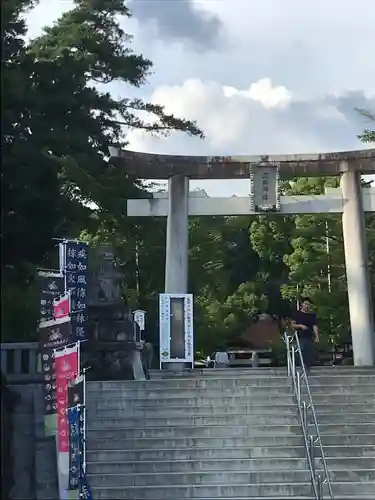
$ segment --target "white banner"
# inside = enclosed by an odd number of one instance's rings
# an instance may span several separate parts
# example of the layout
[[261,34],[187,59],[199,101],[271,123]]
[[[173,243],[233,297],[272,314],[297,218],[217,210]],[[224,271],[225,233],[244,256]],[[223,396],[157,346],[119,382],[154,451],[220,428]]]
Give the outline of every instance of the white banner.
[[[181,362],[190,363],[194,368],[194,340],[193,317],[193,294],[159,294],[159,331],[160,345],[159,349],[160,357],[160,366],[166,362]],[[183,330],[182,334],[184,339],[184,357],[180,356],[176,357],[172,355],[172,337],[173,333],[171,329],[173,314],[171,303],[172,299],[182,299],[183,303]],[[174,335],[180,335],[176,331]]]

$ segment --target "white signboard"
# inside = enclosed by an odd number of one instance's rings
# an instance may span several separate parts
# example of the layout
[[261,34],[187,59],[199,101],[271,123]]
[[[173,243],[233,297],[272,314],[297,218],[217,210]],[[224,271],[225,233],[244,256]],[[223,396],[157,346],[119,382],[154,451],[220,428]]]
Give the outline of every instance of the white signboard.
[[140,330],[143,331],[145,330],[145,318],[146,312],[138,309],[133,312],[133,316],[134,320],[139,326]]
[[252,164],[250,168],[250,195],[251,211],[256,213],[263,212],[275,212],[280,211],[280,189],[279,166],[278,164],[263,162],[258,164]]
[[[192,294],[159,294],[159,317],[160,355],[160,368],[162,363],[179,362],[190,363],[194,368],[194,343],[193,320],[193,298]],[[172,333],[171,329],[172,325],[173,313],[171,302],[174,299],[182,299],[183,303],[183,332],[176,332],[177,336],[182,333],[184,341],[184,356],[174,357],[172,351]]]

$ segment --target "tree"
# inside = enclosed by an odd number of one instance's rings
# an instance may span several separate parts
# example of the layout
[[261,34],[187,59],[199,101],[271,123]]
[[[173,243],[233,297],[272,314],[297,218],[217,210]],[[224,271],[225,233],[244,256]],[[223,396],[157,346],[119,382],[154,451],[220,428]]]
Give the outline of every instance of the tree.
[[[203,137],[195,123],[165,113],[162,107],[136,99],[114,99],[106,89],[107,84],[113,82],[139,87],[145,82],[152,66],[150,61],[132,51],[130,47],[131,38],[119,24],[130,15],[124,0],[75,0],[73,9],[65,14],[51,27],[45,29],[42,35],[28,44],[22,38],[26,31],[23,13],[35,3],[25,0],[3,0],[3,14],[4,62],[3,189],[4,197],[3,262],[7,269],[6,286],[24,287],[32,282],[36,265],[47,265],[54,246],[53,237],[78,236],[83,228],[93,234],[104,222],[110,234],[118,227],[123,227],[123,234],[135,232],[134,225],[126,219],[124,207],[128,196],[145,196],[142,185],[108,162],[108,147],[112,145],[121,147],[126,144],[126,132],[132,128],[140,128],[150,132],[166,134],[172,129]],[[140,118],[141,113],[146,114],[146,119]],[[13,308],[8,304],[8,313]],[[97,207],[94,212],[89,206]]]
[[[375,143],[375,130],[373,129],[368,129],[366,128],[358,137],[362,142],[367,143]],[[363,116],[375,126],[375,114],[369,111],[365,110],[362,110],[358,109],[359,113]]]

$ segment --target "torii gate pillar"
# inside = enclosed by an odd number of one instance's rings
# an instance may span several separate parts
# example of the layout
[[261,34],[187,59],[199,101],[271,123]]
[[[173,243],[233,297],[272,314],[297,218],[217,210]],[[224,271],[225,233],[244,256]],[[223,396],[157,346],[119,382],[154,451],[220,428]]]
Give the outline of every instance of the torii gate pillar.
[[[168,205],[166,247],[165,284],[165,293],[184,294],[188,292],[188,225],[189,181],[188,177],[176,175],[168,178]],[[179,333],[171,331],[171,345],[174,344],[177,349],[184,353],[184,339]],[[181,371],[185,366],[183,362],[163,363],[167,369],[175,371]]]
[[350,318],[354,359],[354,366],[371,366],[375,364],[375,334],[371,296],[371,288],[369,278],[368,262],[363,205],[361,190],[361,174],[352,170],[344,161],[341,183],[343,202],[343,212],[342,221],[345,257]]
[[189,179],[184,176],[176,176],[171,177],[168,181],[168,206],[167,225],[166,246],[165,293],[179,293],[183,294],[188,292],[188,212],[189,190]]

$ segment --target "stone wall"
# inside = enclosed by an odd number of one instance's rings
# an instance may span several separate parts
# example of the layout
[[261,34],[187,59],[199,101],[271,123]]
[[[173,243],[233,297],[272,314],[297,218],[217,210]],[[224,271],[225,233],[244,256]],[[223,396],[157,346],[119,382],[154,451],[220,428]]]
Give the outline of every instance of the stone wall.
[[14,409],[18,399],[16,393],[9,389],[6,378],[1,372],[1,497],[6,500],[10,499],[10,493],[14,485],[14,468],[12,452],[13,420]]
[[44,428],[43,399],[42,384],[25,384],[23,385],[12,385],[11,389],[19,396],[12,418],[13,432],[10,448],[10,453],[13,463],[14,483],[10,491],[8,498],[12,500],[45,500],[45,499],[59,498],[57,480],[56,453],[55,437],[45,437]]

